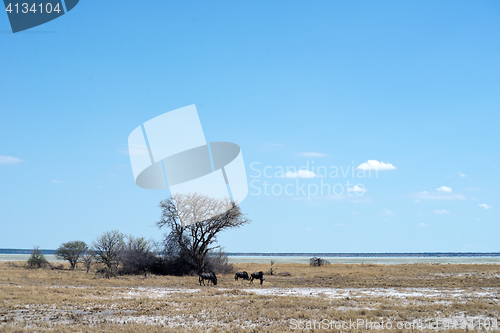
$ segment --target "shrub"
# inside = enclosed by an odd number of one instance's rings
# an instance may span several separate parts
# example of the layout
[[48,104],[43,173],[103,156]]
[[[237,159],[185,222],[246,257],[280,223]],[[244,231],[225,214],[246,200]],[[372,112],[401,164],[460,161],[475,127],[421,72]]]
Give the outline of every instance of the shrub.
[[153,264],[151,270],[152,273],[160,275],[174,275],[178,276],[189,275],[195,275],[203,272],[208,272],[212,271],[217,274],[225,274],[233,271],[233,265],[228,263],[228,256],[224,251],[220,249],[217,251],[209,251],[203,258],[203,265],[200,270],[198,263],[186,249],[190,247],[190,238],[184,237],[182,243],[189,245],[186,247],[180,245],[178,239],[171,234],[164,239],[162,251],[158,251],[160,255]]
[[228,262],[228,258],[227,253],[220,249],[219,251],[209,252],[206,261],[206,266],[205,271],[212,271],[219,274],[227,274],[232,273],[234,269],[233,265]]
[[156,260],[155,254],[153,250],[153,243],[143,237],[128,236],[127,241],[124,246],[124,248],[120,256],[120,261],[122,266],[118,274],[146,274],[152,271],[152,267]]
[[271,260],[270,264],[270,268],[269,271],[266,272],[266,275],[275,275],[277,268],[275,268],[272,266],[276,263],[275,262],[274,260]]
[[31,253],[31,257],[28,259],[28,263],[27,268],[34,269],[46,267],[49,263],[48,262],[45,258],[42,252],[39,248],[39,246],[35,246]]
[[322,259],[318,257],[314,257],[310,259],[310,266],[324,266],[322,265],[330,264],[330,262],[326,260]]

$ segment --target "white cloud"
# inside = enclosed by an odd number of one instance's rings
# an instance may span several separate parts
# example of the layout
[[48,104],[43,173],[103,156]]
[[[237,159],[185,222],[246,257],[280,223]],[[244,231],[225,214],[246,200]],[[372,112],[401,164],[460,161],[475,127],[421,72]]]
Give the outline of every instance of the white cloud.
[[53,179],[49,181],[52,183],[59,184],[64,182],[62,181],[60,181],[58,180]]
[[10,165],[17,164],[23,162],[23,160],[12,156],[6,156],[0,155],[0,165]]
[[421,227],[425,227],[427,225],[425,223],[421,223],[417,226]]
[[450,214],[450,212],[446,210],[442,209],[443,210],[436,210],[432,213],[436,214],[441,215],[446,215]]
[[459,171],[458,172],[459,176],[461,177],[465,177],[467,176]]
[[351,195],[353,191],[356,195],[360,195],[363,194],[368,191],[364,186],[360,187],[362,186],[355,185],[354,187],[350,188],[348,188],[348,194]]
[[325,157],[329,155],[327,154],[315,152],[302,152],[304,153],[299,153],[298,156],[307,157]]
[[385,216],[391,216],[395,214],[391,211],[392,210],[387,209],[386,209],[380,213],[380,215]]
[[479,218],[475,218],[476,221],[480,221],[480,219]]
[[397,169],[396,167],[389,163],[380,162],[376,160],[368,160],[367,162],[363,163],[356,168],[359,170],[367,170],[365,171],[371,170],[375,170],[379,171],[380,170],[393,170]]
[[286,178],[313,178],[318,176],[315,173],[308,170],[299,170],[295,172],[289,171],[283,176]]
[[493,207],[487,204],[483,203],[484,204],[479,204],[480,207],[486,210],[491,208]]
[[418,200],[414,200],[415,203],[420,203],[420,201]]
[[445,186],[440,186],[442,187],[435,189],[439,192],[444,193],[448,193],[446,194],[452,193],[452,188]]

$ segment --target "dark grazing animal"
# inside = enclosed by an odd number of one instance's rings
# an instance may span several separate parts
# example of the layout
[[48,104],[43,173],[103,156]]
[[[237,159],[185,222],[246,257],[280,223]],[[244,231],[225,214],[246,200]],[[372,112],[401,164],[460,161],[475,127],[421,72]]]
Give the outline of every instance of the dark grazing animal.
[[263,276],[263,272],[261,271],[257,273],[252,273],[251,275],[250,284],[251,282],[252,284],[254,279],[260,280],[260,284],[262,284],[264,279]]
[[246,279],[244,280],[250,280],[250,278],[247,272],[245,271],[241,272],[237,272],[235,275],[235,279],[237,282],[238,278]]
[[199,282],[201,287],[202,281],[204,286],[205,284],[204,280],[208,280],[208,284],[209,286],[211,281],[213,285],[217,285],[217,278],[215,274],[216,273],[211,272],[207,273],[203,273],[199,274]]

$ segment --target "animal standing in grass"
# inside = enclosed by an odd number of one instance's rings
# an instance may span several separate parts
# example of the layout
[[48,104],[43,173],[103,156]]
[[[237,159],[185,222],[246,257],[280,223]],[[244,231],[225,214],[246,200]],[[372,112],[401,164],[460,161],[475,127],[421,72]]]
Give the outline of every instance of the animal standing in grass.
[[239,279],[237,278],[241,278],[245,280],[250,280],[250,278],[247,272],[245,271],[241,272],[237,272],[235,275],[235,281],[236,281]]
[[217,278],[215,274],[216,273],[211,272],[207,273],[203,273],[199,274],[199,282],[201,287],[202,281],[204,286],[205,284],[204,280],[208,280],[208,284],[209,286],[211,281],[213,285],[217,285]]
[[263,284],[263,279],[264,281],[263,275],[264,275],[262,271],[261,271],[257,273],[252,273],[251,276],[250,283],[253,283],[254,278],[255,279],[260,280],[260,284]]

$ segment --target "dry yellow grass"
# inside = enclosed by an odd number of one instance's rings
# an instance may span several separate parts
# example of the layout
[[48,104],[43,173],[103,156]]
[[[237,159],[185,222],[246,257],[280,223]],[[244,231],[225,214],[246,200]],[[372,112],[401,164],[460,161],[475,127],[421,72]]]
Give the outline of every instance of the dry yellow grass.
[[[291,331],[293,321],[305,324],[316,321],[345,322],[361,320],[373,322],[385,321],[428,322],[436,318],[477,318],[476,329],[480,319],[500,319],[500,267],[496,265],[435,265],[427,264],[405,265],[333,265],[314,267],[302,264],[278,264],[278,273],[288,272],[289,275],[265,276],[264,285],[234,280],[234,274],[219,276],[217,287],[199,287],[197,277],[149,276],[128,276],[111,279],[97,279],[94,274],[81,271],[40,269],[31,270],[0,262],[0,331],[13,332],[42,332],[46,331],[65,332],[197,332],[201,331],[268,332]],[[251,272],[267,270],[268,264],[236,264],[236,269]],[[370,331],[366,330],[345,329],[341,331]],[[395,328],[391,330],[382,329],[377,331],[399,331]],[[466,331],[459,328],[447,331]]]

